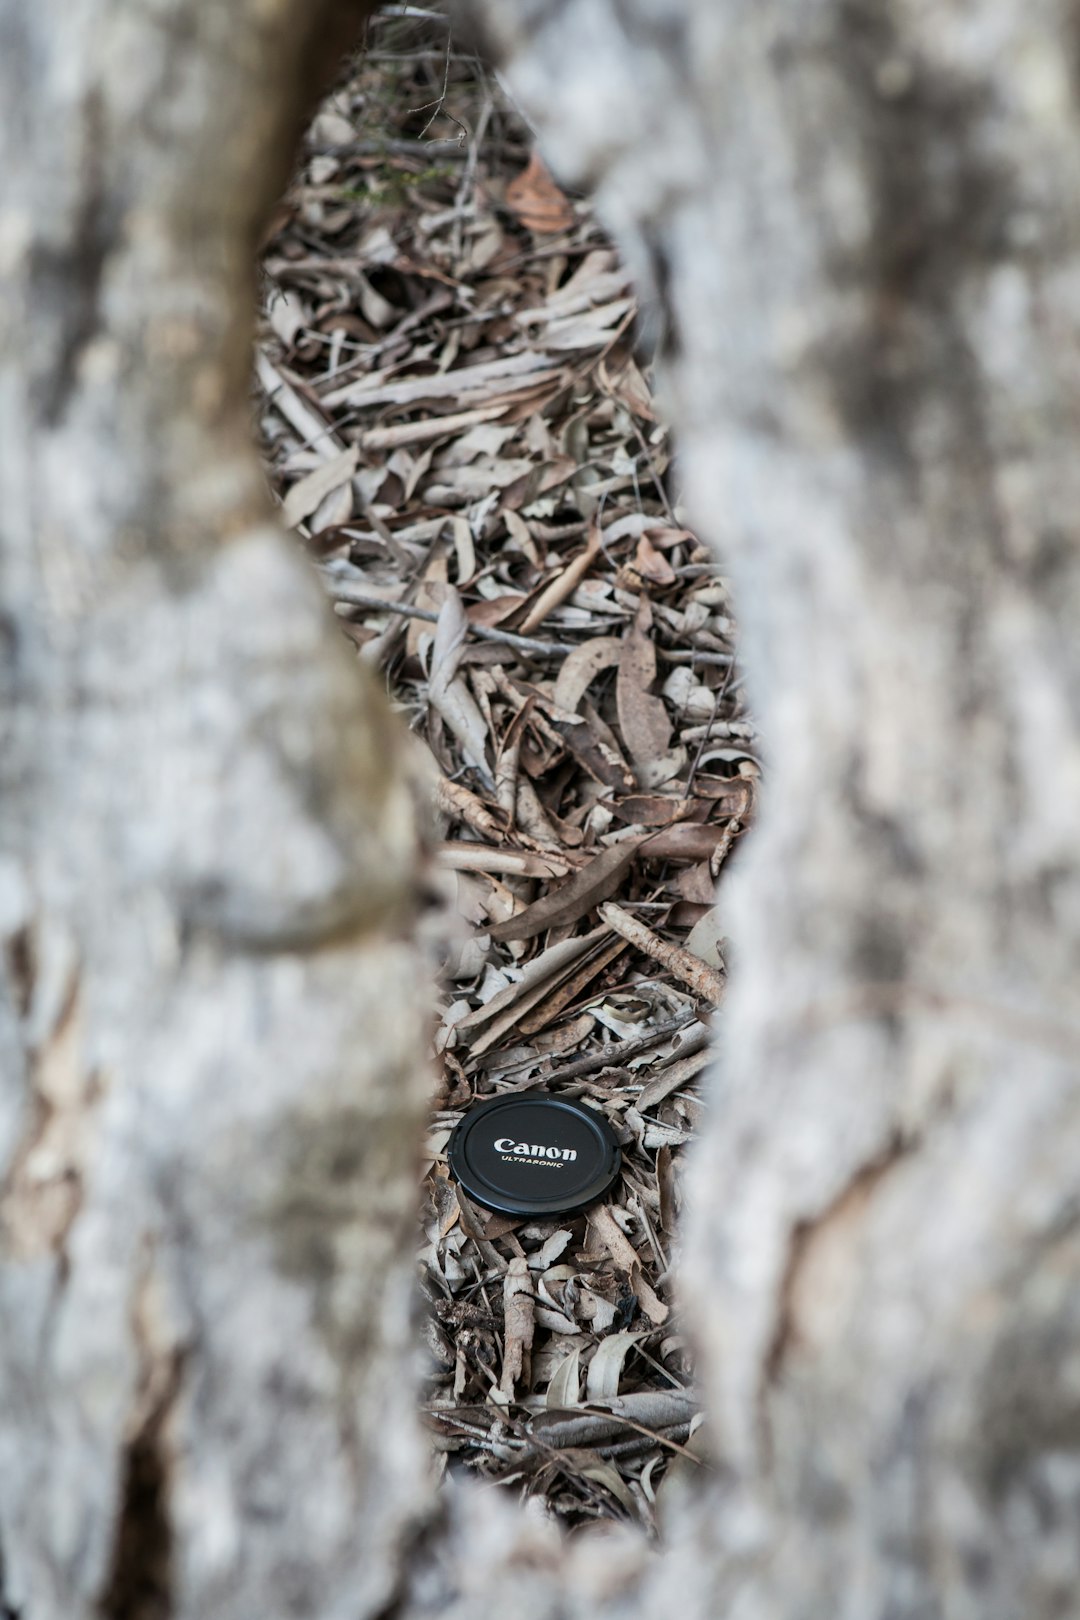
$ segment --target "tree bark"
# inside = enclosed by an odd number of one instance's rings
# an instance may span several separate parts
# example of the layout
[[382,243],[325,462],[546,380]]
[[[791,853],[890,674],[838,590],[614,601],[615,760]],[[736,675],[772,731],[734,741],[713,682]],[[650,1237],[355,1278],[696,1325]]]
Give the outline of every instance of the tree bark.
[[694,519],[718,544],[734,575],[748,675],[772,758],[762,821],[722,905],[738,951],[709,1123],[698,1151],[682,1277],[725,1478],[698,1518],[697,1548],[680,1573],[679,1596],[696,1587],[699,1611],[752,1617],[1031,1617],[1073,1613],[1079,1576],[1077,1423],[1080,1107],[1080,709],[1077,377],[1080,130],[1074,14],[1054,5],[888,6],[875,0],[663,6],[638,0],[510,7],[484,7],[516,90],[562,176],[591,188],[656,304],[669,406]]
[[0,931],[6,970],[0,1006],[0,1530],[6,1601],[28,1620],[80,1617],[424,1614],[469,1616],[680,1613],[746,1620],[1046,1620],[1073,1612],[1077,1585],[1080,1076],[1080,567],[1075,340],[1080,312],[1080,128],[1075,17],[1062,5],[679,0],[475,0],[456,9],[483,33],[563,179],[593,189],[645,293],[692,512],[735,572],[750,680],[772,756],[764,815],[724,906],[738,955],[680,1266],[713,1425],[716,1473],[686,1500],[662,1556],[589,1538],[567,1548],[490,1496],[431,1495],[416,1434],[407,1309],[412,1168],[424,1102],[420,1001],[406,923],[413,835],[389,717],[333,635],[317,590],[272,524],[245,429],[252,242],[283,168],[330,9],[295,0],[0,3],[0,410]]
[[106,1616],[356,1615],[377,1612],[394,1590],[405,1529],[423,1506],[425,1467],[410,1379],[409,1270],[416,1160],[426,1093],[420,992],[406,925],[415,851],[399,741],[382,697],[342,645],[316,580],[276,527],[247,426],[255,247],[339,19],[328,5],[104,0],[0,2],[0,400],[0,779],[3,798],[0,903],[6,994],[1,1000],[0,1528],[6,1603],[29,1620]]

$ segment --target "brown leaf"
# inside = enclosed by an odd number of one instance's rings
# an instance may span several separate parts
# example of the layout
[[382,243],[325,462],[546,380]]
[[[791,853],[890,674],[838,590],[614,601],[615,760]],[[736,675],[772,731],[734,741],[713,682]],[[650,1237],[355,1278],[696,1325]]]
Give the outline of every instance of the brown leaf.
[[491,780],[486,758],[487,731],[483,715],[464,680],[456,674],[464,646],[467,622],[461,600],[455,588],[448,585],[440,608],[432,654],[428,691],[430,707],[439,713],[461,745],[466,760],[475,767],[486,782]]
[[467,615],[471,623],[494,627],[501,624],[521,609],[526,598],[520,593],[502,595],[496,598],[472,603],[467,607]]
[[635,361],[631,359],[613,376],[603,360],[598,368],[598,376],[601,386],[613,393],[633,414],[649,421],[656,421],[651,392]]
[[643,594],[635,619],[624,636],[617,677],[616,696],[618,715],[623,738],[634,762],[639,767],[647,767],[666,752],[671,734],[671,727],[663,701],[649,690],[656,676],[656,655],[649,633],[652,622],[651,606]]
[[676,879],[677,890],[682,898],[700,904],[710,904],[715,901],[716,889],[716,881],[708,861],[703,861],[680,871]]
[[525,169],[512,180],[507,187],[505,197],[506,205],[526,228],[538,234],[550,233],[568,229],[573,223],[575,217],[573,207],[550,174],[538,153],[534,150]]
[[650,838],[647,853],[649,859],[672,859],[686,861],[707,861],[725,836],[726,827],[686,822],[681,822],[675,825],[663,828]]
[[639,538],[633,567],[641,577],[661,587],[666,587],[675,583],[676,575],[669,562],[654,546],[646,534]]
[[527,1357],[533,1343],[534,1329],[534,1303],[531,1279],[526,1260],[514,1257],[510,1262],[504,1282],[504,1355],[500,1388],[504,1394],[512,1396],[517,1382],[523,1379],[528,1382]]
[[628,825],[638,824],[663,828],[673,825],[686,815],[690,801],[674,796],[662,795],[630,795],[617,801],[611,802],[610,806],[618,820]]
[[596,736],[587,722],[563,723],[554,721],[554,729],[563,738],[570,753],[597,782],[610,789],[628,791],[635,786],[631,771],[623,758]]
[[597,1207],[589,1212],[588,1225],[619,1268],[627,1273],[640,1302],[642,1311],[655,1324],[662,1324],[669,1315],[669,1309],[657,1296],[643,1276],[640,1259],[637,1252],[616,1221],[607,1205]]
[[283,520],[290,528],[315,512],[327,496],[337,491],[351,479],[356,470],[358,462],[358,449],[353,446],[324,463],[293,485],[283,504]]
[[618,664],[621,656],[622,644],[616,637],[595,637],[574,648],[566,657],[557,677],[554,694],[554,705],[567,713],[576,713],[580,702],[589,686],[601,672]]
[[572,876],[558,889],[545,895],[505,922],[495,925],[488,931],[497,941],[524,939],[556,926],[562,927],[576,921],[614,892],[636,857],[641,839],[630,838],[606,848]]
[[522,621],[520,628],[522,634],[529,634],[537,628],[554,608],[560,605],[570,597],[586,574],[600,551],[601,543],[601,532],[598,525],[593,528],[585,547],[542,591]]
[[594,957],[572,973],[557,986],[543,1003],[520,1020],[518,1027],[523,1035],[535,1034],[557,1018],[578,996],[583,988],[617,957],[626,947],[626,940],[616,939],[607,945]]
[[[448,579],[448,560],[444,551],[435,545],[430,554],[414,596],[414,605],[420,609],[440,611],[445,596]],[[409,621],[406,633],[406,653],[409,658],[418,658],[421,639],[432,635],[431,623],[418,620]]]
[[[671,1147],[662,1146],[657,1150],[656,1161],[656,1179],[659,1198],[659,1223],[661,1231],[669,1234],[674,1230],[676,1209],[675,1181]],[[638,1106],[641,1106],[639,1097]]]

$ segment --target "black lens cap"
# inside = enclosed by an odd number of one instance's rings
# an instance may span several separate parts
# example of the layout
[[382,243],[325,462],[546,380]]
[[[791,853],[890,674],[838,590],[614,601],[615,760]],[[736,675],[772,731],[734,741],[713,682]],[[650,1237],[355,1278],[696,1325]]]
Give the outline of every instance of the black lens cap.
[[446,1150],[450,1170],[470,1197],[483,1206],[500,1213],[527,1216],[560,1215],[580,1210],[601,1196],[615,1180],[622,1160],[618,1143],[605,1118],[579,1102],[536,1092],[504,1095],[478,1105],[465,1114],[452,1133]]

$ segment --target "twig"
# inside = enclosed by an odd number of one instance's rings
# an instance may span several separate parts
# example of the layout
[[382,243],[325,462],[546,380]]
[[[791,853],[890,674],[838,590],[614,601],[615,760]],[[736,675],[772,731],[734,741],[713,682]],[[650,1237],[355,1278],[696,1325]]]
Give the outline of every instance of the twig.
[[448,20],[443,13],[406,4],[383,6],[379,12],[369,19],[369,24],[375,24],[386,18],[410,18],[437,21],[448,27]]
[[631,944],[660,963],[685,984],[698,996],[717,1005],[722,1001],[726,987],[725,977],[692,953],[663,939],[616,904],[607,901],[598,908],[602,919]]
[[658,657],[672,663],[686,663],[704,665],[733,666],[735,662],[734,654],[724,652],[700,651],[693,649],[669,649],[657,644],[656,651]]
[[[365,592],[324,572],[325,585],[330,595],[338,602],[434,623],[438,621],[438,613],[411,604],[386,601],[372,593]],[[469,622],[468,631],[478,639],[507,645],[519,651],[543,657],[565,657],[574,649],[568,644],[544,641]]]
[[[698,1466],[704,1466],[704,1460],[679,1443],[620,1413],[612,1413],[605,1408],[585,1402],[581,1409],[588,1414],[616,1418],[619,1423],[647,1437],[656,1443],[673,1451]],[[682,1423],[673,1427],[684,1427]]]
[[[691,1023],[694,1016],[689,1010],[672,1019],[656,1025],[641,1035],[608,1045],[599,1051],[575,1060],[547,1076],[548,1081],[559,1081],[575,1079],[609,1067],[615,1067],[647,1050]],[[700,1040],[703,1045],[708,1039],[708,1032],[703,1026],[700,1032],[692,1032],[681,1050],[689,1053],[692,1048],[691,1043]]]
[[735,668],[735,653],[717,690],[711,715],[689,771],[685,792],[689,795],[708,741],[718,716],[721,705],[730,687]]
[[338,437],[335,428],[329,425],[302,401],[298,393],[278,371],[260,349],[256,356],[256,373],[268,401],[273,404],[300,436],[303,443],[325,459],[332,459],[347,448]]

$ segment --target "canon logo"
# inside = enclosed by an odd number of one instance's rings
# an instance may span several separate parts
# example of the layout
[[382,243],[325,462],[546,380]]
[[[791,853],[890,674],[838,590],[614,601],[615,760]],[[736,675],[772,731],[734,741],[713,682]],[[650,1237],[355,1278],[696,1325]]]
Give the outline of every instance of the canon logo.
[[517,1142],[509,1137],[498,1138],[494,1143],[495,1150],[501,1153],[512,1153],[523,1157],[553,1159],[568,1161],[577,1160],[577,1150]]

